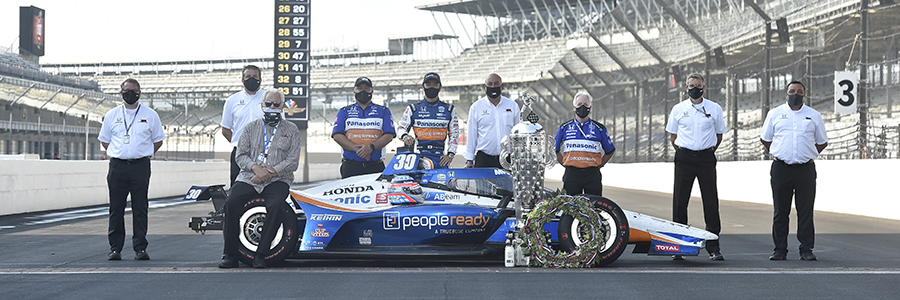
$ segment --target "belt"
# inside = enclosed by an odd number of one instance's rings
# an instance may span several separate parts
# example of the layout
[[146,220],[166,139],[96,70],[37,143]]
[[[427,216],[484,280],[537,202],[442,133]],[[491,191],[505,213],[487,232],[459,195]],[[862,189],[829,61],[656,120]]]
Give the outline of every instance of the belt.
[[144,157],[133,159],[121,159],[113,157],[112,160],[115,160],[125,162],[130,164],[142,161],[142,160],[149,159],[152,157],[150,156],[146,156]]
[[421,150],[424,149],[432,149],[443,150],[444,148],[444,146],[443,145],[437,146],[439,145],[419,145],[418,144],[417,149]]
[[492,155],[485,153],[487,152],[480,151],[476,151],[476,156],[479,152],[480,153],[483,155],[493,157],[499,157],[499,155]]
[[344,158],[342,160],[343,163],[347,163],[351,164],[358,165],[365,167],[369,165],[377,163],[381,163],[382,161],[381,159],[374,161],[366,162],[356,161]]
[[710,147],[705,149],[699,150],[693,150],[683,147],[679,147],[679,150],[685,150],[689,152],[698,153],[706,152],[710,151],[714,151],[715,147]]
[[790,164],[776,157],[773,159],[777,162],[779,162],[787,166],[800,166],[808,164],[814,161],[811,159],[807,161],[802,163]]

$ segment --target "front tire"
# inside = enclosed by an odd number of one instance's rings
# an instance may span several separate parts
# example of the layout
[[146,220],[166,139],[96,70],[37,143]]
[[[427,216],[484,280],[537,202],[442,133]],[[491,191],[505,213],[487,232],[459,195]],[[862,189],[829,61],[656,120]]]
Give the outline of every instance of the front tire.
[[[613,201],[604,197],[592,195],[581,195],[588,198],[593,205],[595,211],[600,215],[601,227],[605,233],[602,240],[603,244],[598,253],[599,259],[594,266],[602,266],[610,263],[614,261],[624,252],[628,242],[629,236],[629,229],[628,222],[621,208]],[[559,218],[558,231],[560,249],[568,253],[575,252],[580,245],[584,244],[582,237],[590,228],[585,224],[581,224],[579,220],[570,214],[564,214]]]
[[[263,231],[264,225],[267,220],[266,199],[262,198],[258,198],[250,201],[245,204],[239,218],[240,233],[239,236],[239,254],[240,261],[246,264],[251,265],[256,254]],[[277,222],[279,226],[268,252],[268,256],[265,259],[267,265],[275,265],[281,262],[295,251],[300,233],[299,225],[295,214],[292,208],[283,200],[276,204],[277,209],[281,210],[281,220],[268,220]]]

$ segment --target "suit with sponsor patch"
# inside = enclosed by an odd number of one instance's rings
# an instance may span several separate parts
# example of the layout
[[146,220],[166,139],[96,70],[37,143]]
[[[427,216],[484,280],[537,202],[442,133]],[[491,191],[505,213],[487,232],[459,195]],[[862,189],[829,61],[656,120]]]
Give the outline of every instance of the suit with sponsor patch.
[[555,137],[556,152],[562,154],[562,163],[566,169],[563,179],[563,187],[569,195],[586,194],[602,195],[602,175],[599,170],[602,165],[603,156],[614,151],[615,147],[611,141],[605,126],[593,120],[582,123],[574,119],[561,124]]
[[432,160],[434,168],[447,168],[448,166],[439,166],[441,156],[445,154],[455,154],[457,150],[459,133],[458,117],[454,106],[439,100],[434,103],[428,103],[425,99],[417,103],[410,104],[405,111],[397,129],[401,137],[413,131],[418,141],[417,149],[421,155]]
[[[359,145],[370,145],[383,135],[388,134],[396,135],[390,110],[383,106],[371,103],[364,109],[355,103],[339,109],[332,135],[343,134],[351,141]],[[343,178],[357,175],[375,173],[383,171],[384,167],[383,159],[386,152],[384,148],[373,152],[368,160],[359,157],[355,151],[343,149],[342,154],[343,161],[341,169]]]

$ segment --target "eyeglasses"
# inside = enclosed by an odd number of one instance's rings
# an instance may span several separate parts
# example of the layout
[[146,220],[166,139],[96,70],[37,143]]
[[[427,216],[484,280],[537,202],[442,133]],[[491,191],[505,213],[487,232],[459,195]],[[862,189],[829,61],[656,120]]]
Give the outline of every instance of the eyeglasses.
[[691,89],[696,87],[697,88],[703,88],[704,86],[704,84],[690,84],[686,86],[688,87],[687,88]]
[[263,104],[267,107],[271,107],[278,108],[282,106],[282,103],[280,102],[268,102],[268,101]]

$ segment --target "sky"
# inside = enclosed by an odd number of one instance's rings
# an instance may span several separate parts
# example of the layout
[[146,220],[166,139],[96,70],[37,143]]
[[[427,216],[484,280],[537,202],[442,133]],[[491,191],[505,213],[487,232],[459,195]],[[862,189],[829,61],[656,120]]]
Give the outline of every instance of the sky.
[[[154,0],[132,1],[70,0],[2,0],[0,4],[0,50],[18,44],[19,6],[35,6],[46,10],[45,55],[40,59],[40,63],[113,62],[156,61],[237,58],[253,58],[273,56],[275,0],[218,0]],[[383,0],[371,1],[349,0],[311,0],[310,32],[311,46],[315,50],[337,47],[342,48],[356,47],[361,50],[387,50],[388,38],[441,34],[431,12],[415,9],[416,6],[445,2],[449,0]]]

